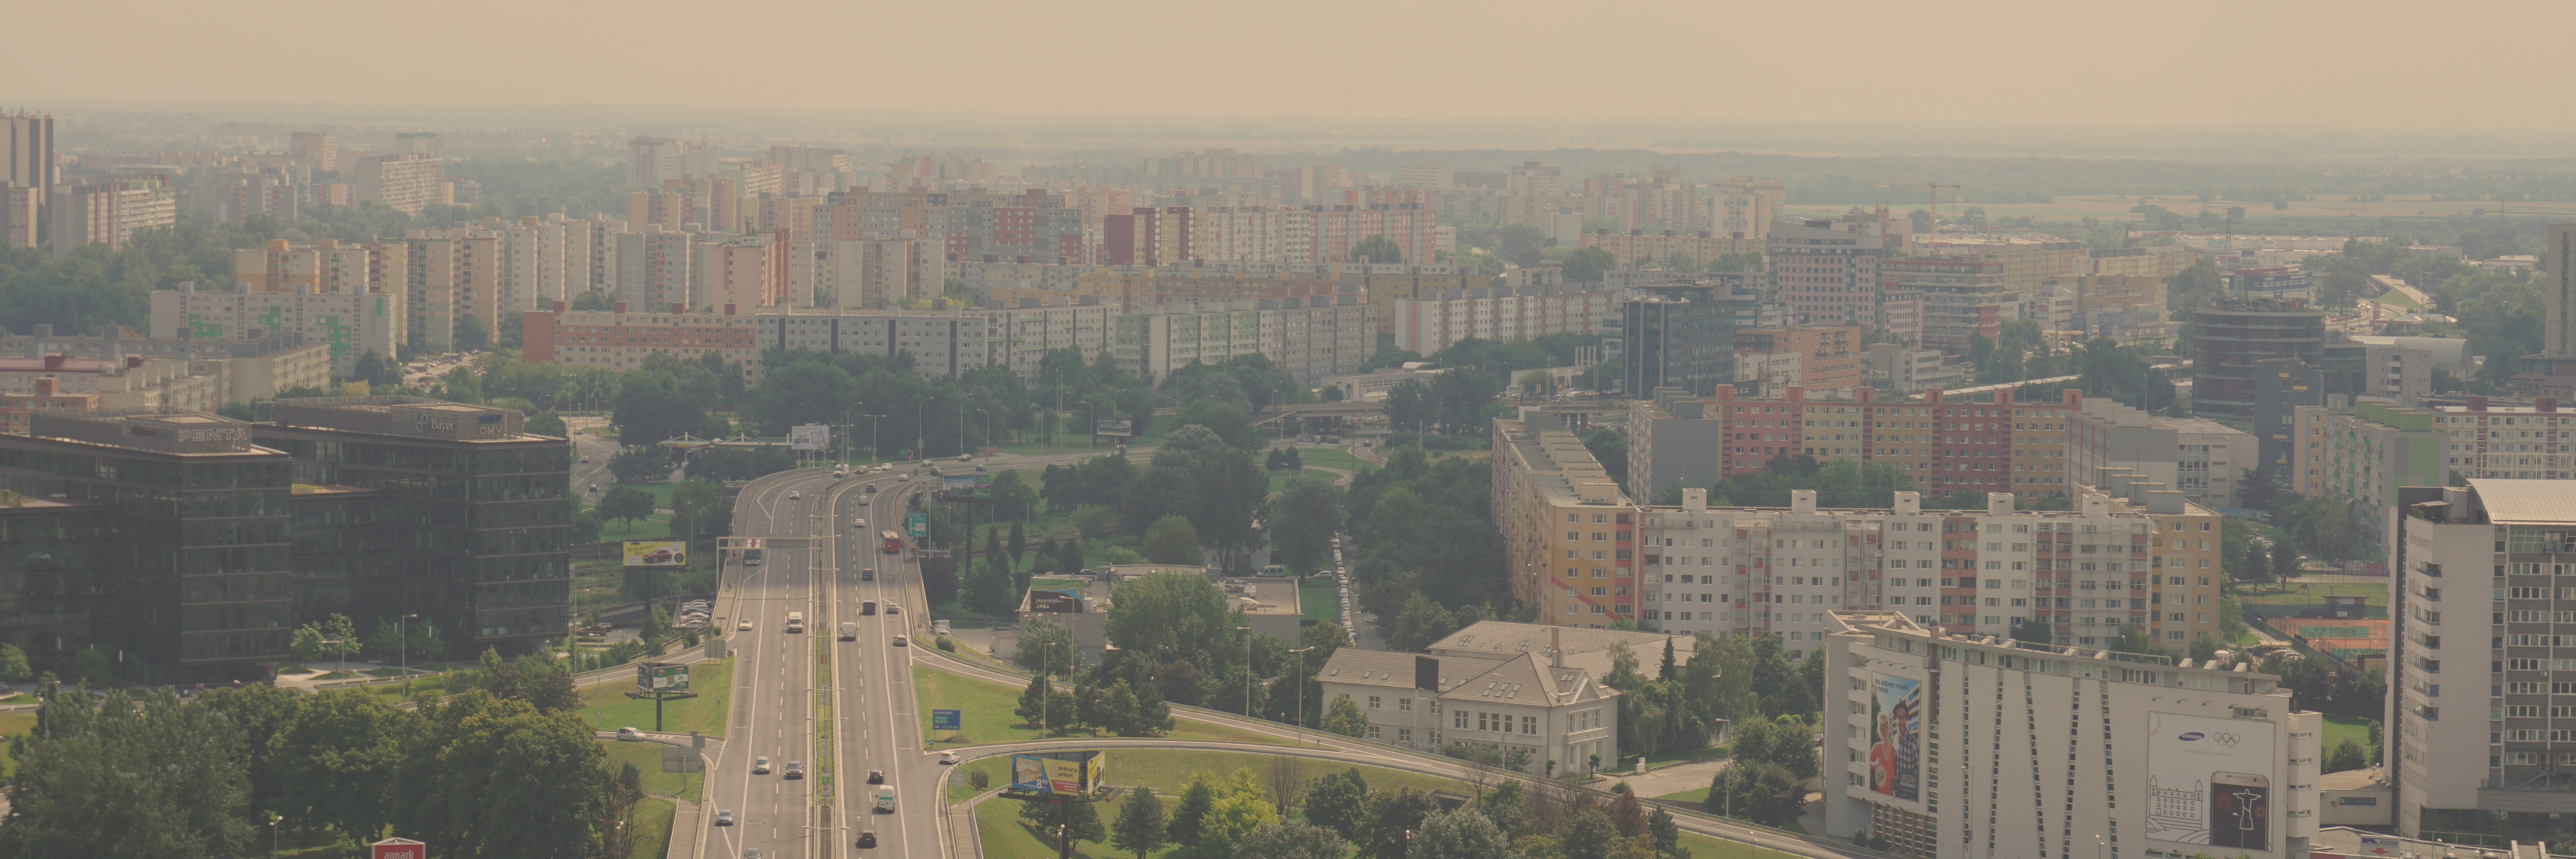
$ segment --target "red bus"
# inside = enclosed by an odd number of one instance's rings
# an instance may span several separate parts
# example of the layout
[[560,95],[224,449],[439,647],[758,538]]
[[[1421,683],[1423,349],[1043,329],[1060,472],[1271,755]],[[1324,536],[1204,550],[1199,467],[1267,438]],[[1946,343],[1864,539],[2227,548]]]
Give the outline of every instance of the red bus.
[[881,551],[887,554],[898,554],[902,549],[902,537],[895,531],[888,530],[881,533],[882,542]]

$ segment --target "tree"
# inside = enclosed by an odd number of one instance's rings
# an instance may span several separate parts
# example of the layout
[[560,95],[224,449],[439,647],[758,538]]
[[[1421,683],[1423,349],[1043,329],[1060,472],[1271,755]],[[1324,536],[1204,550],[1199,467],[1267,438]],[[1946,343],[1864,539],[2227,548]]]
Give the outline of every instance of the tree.
[[1233,845],[1253,831],[1277,824],[1280,819],[1275,804],[1261,790],[1253,774],[1247,769],[1238,769],[1231,777],[1214,785],[1212,801],[1199,826],[1199,842],[1196,849],[1205,856],[1231,856]]
[[2015,641],[2042,644],[2053,644],[2055,639],[2053,627],[2046,617],[2031,617],[2012,627],[2010,637]]
[[394,784],[395,831],[437,845],[454,855],[514,856],[577,859],[597,854],[602,843],[607,799],[604,752],[590,725],[571,712],[544,714],[525,702],[501,700],[471,689],[444,702],[421,706],[422,728],[405,750]]
[[1149,563],[1198,566],[1205,562],[1196,532],[1188,519],[1178,515],[1170,515],[1156,521],[1145,533],[1141,547]]
[[1354,738],[1366,737],[1367,721],[1365,715],[1349,695],[1337,695],[1330,704],[1321,724],[1321,730]]
[[1390,429],[1420,432],[1428,431],[1435,414],[1431,389],[1416,379],[1406,379],[1390,387],[1385,398],[1385,409]]
[[369,349],[356,360],[352,375],[353,380],[368,382],[373,387],[390,390],[402,384],[402,367],[392,359],[375,349]]
[[1349,254],[1349,262],[1381,264],[1399,264],[1403,262],[1403,251],[1391,238],[1383,234],[1373,234],[1353,246]]
[[1253,830],[1235,843],[1231,859],[1343,859],[1349,848],[1345,840],[1329,829],[1291,820]]
[[1062,624],[1042,617],[1031,618],[1025,626],[1013,657],[1013,663],[1030,672],[1047,671],[1060,676],[1071,676],[1080,665],[1077,646],[1070,630]]
[[1236,628],[1244,625],[1241,610],[1232,606],[1213,582],[1198,574],[1154,573],[1116,586],[1104,625],[1109,641],[1125,651],[1160,662],[1185,657],[1203,670],[1232,666],[1241,656],[1240,636]]
[[1185,848],[1196,849],[1201,842],[1202,828],[1215,800],[1215,792],[1202,775],[1195,778],[1184,791],[1179,806],[1172,812],[1165,830],[1168,840]]
[[2343,739],[2333,748],[2326,763],[2325,772],[2340,772],[2366,768],[2369,764],[2368,755],[2360,744],[2350,739]]
[[12,779],[9,824],[0,828],[0,853],[15,856],[111,856],[234,857],[252,850],[246,746],[242,729],[203,701],[184,702],[165,688],[138,700],[121,693],[102,695],[80,690],[53,693],[39,711],[37,732],[26,736]]
[[582,705],[569,669],[552,659],[539,657],[543,661],[535,665],[523,665],[520,669],[523,699],[541,713],[554,714],[577,712]]
[[255,817],[276,813],[278,806],[276,797],[282,789],[274,764],[270,740],[294,715],[306,699],[306,694],[292,689],[266,685],[214,688],[196,699],[223,716],[243,732],[245,756],[241,766],[249,778],[250,796],[249,809]]
[[673,468],[669,456],[658,448],[634,447],[611,455],[605,464],[619,484],[633,484],[666,483]]
[[1509,846],[1509,839],[1494,823],[1472,807],[1463,807],[1456,810],[1428,815],[1410,842],[1407,859],[1511,859],[1517,855]]
[[1648,818],[1648,833],[1653,845],[1656,856],[1668,859],[1685,856],[1679,845],[1679,831],[1675,820],[1664,808],[1656,807]]
[[[1331,831],[1346,840],[1354,837],[1369,793],[1365,780],[1355,767],[1340,773],[1329,773],[1316,779],[1310,784],[1303,802],[1303,816],[1307,821]],[[1347,695],[1339,698],[1347,702]]]
[[1407,854],[1406,833],[1420,829],[1424,818],[1437,810],[1424,793],[1407,789],[1393,792],[1380,791],[1370,794],[1354,841],[1357,847],[1356,859],[1404,859]]
[[2300,576],[2302,560],[2295,546],[2288,540],[2276,540],[2272,548],[2271,577],[2277,580],[2284,580]]
[[278,788],[278,811],[300,822],[330,826],[352,840],[364,841],[376,837],[393,818],[390,785],[415,726],[416,715],[397,708],[382,697],[351,689],[317,694],[297,708],[271,741]]
[[1566,859],[1612,859],[1616,841],[1619,837],[1618,830],[1608,814],[1597,806],[1578,810],[1563,829],[1563,852]]
[[304,662],[314,662],[324,655],[343,656],[358,649],[361,645],[354,623],[344,615],[333,613],[323,620],[311,622],[297,629],[290,637],[289,648]]
[[1166,820],[1161,803],[1150,788],[1139,786],[1131,792],[1120,813],[1112,832],[1111,844],[1121,850],[1135,853],[1139,859],[1144,859],[1145,855],[1165,843]]
[[1021,820],[1053,837],[1057,826],[1064,826],[1064,838],[1069,841],[1103,841],[1110,836],[1100,820],[1095,804],[1088,802],[1024,802],[1020,814]]
[[1767,762],[1738,760],[1713,778],[1704,809],[1713,814],[1727,814],[1765,826],[1778,827],[1800,816],[1805,794],[1803,782],[1784,768]]
[[1564,278],[1567,282],[1590,283],[1603,281],[1606,273],[1617,267],[1616,259],[1608,250],[1600,248],[1584,248],[1573,253],[1565,260],[1563,270]]
[[1250,412],[1244,405],[1213,398],[1204,398],[1190,401],[1180,406],[1174,417],[1174,426],[1203,426],[1230,445],[1248,450],[1260,446],[1263,442],[1262,432],[1251,425]]
[[35,675],[24,651],[14,644],[0,644],[0,681],[19,682],[33,679]]
[[603,518],[626,521],[631,528],[632,523],[654,515],[656,503],[654,496],[638,488],[622,484],[610,486],[601,497],[596,509]]
[[1052,714],[1048,712],[1048,696],[1052,688],[1047,675],[1033,675],[1018,700],[1014,713],[1028,724],[1039,724],[1050,715],[1057,715],[1060,719],[1063,714]]
[[479,317],[468,313],[455,317],[452,338],[452,343],[458,350],[468,352],[481,351],[491,346],[493,333],[490,327]]

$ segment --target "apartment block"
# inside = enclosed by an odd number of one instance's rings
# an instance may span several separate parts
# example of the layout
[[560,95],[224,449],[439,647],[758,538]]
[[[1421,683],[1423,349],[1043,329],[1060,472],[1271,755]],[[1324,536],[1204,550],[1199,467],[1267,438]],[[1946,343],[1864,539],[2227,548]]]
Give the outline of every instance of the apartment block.
[[991,312],[956,309],[929,311],[873,310],[747,314],[742,307],[719,308],[721,312],[700,312],[676,305],[650,310],[621,303],[607,311],[571,311],[564,307],[527,314],[523,326],[527,359],[627,369],[639,366],[646,355],[658,353],[693,360],[711,352],[741,368],[747,382],[758,382],[760,351],[773,348],[894,356],[910,352],[916,372],[926,377],[952,376],[1002,362],[994,347],[1002,340]]
[[1834,229],[1829,221],[1811,220],[1804,225],[1778,224],[1771,228],[1766,243],[1774,296],[1785,305],[1794,325],[1852,325],[1869,323],[1879,317],[1880,257],[1886,243],[1879,237]]
[[396,333],[402,311],[396,296],[381,294],[325,294],[198,291],[193,281],[182,281],[177,289],[151,293],[150,337],[165,339],[252,339],[296,334],[328,348],[332,376],[346,378],[354,375],[356,360],[370,350],[389,356],[397,354]]
[[1866,348],[1866,358],[1873,387],[1879,387],[1899,393],[1917,393],[1934,388],[1951,389],[1965,386],[1965,367],[1947,364],[1942,352],[1932,349],[1910,349],[1899,343],[1873,343]]
[[1739,400],[1733,386],[1719,386],[1707,404],[1704,419],[1719,422],[1723,474],[1759,472],[1776,456],[1810,456],[1822,461],[1844,460],[1889,465],[1934,494],[1978,491],[2035,494],[2062,491],[2068,483],[2067,414],[2078,408],[2081,391],[2064,391],[2060,402],[2015,402],[2011,391],[1994,392],[1992,402],[1955,402],[1936,389],[1914,402],[1881,402],[1872,388],[1854,388],[1848,400],[1814,399],[1802,388],[1789,388],[1776,398]]
[[990,324],[987,340],[993,351],[994,363],[1008,367],[1025,380],[1038,381],[1042,362],[1047,354],[1064,349],[1075,349],[1087,365],[1106,348],[1115,324],[1116,308],[1096,301],[1046,306],[1030,298],[1008,305],[996,300],[986,302],[984,313]]
[[55,118],[48,114],[22,112],[12,114],[0,114],[0,186],[28,189],[41,201],[61,180],[55,137]]
[[[2047,859],[2160,859],[2204,854],[2289,859],[2332,854],[2319,839],[2321,715],[2294,709],[2291,693],[2240,653],[2198,660],[1955,633],[1921,623],[1893,609],[1826,612],[1823,835],[1883,837],[1891,854],[1936,859],[2019,856]],[[2368,855],[2371,847],[2344,847],[2353,855]]]
[[2066,473],[2071,481],[2088,482],[2103,468],[2126,470],[2181,491],[2188,500],[2212,508],[2243,506],[2237,496],[2244,473],[2260,467],[2258,442],[2252,435],[2206,418],[2173,418],[2131,407],[2105,397],[2083,397],[2078,408],[2063,415],[2067,424]]
[[[332,363],[328,347],[293,333],[265,335],[250,339],[164,339],[121,336],[121,328],[110,328],[105,336],[57,335],[50,325],[38,324],[30,335],[0,336],[0,355],[18,356],[25,361],[61,359],[67,363],[89,360],[108,377],[126,377],[121,380],[83,383],[72,373],[55,373],[59,391],[105,391],[100,408],[159,408],[165,404],[210,410],[224,404],[274,398],[282,391],[331,385]],[[200,400],[151,393],[160,384],[149,380],[156,374],[128,374],[124,368],[139,361],[143,366],[183,366],[188,377],[212,377],[212,383]],[[0,389],[27,391],[45,373],[40,369],[30,373],[0,374]]]
[[2359,335],[2349,338],[2365,346],[2365,365],[2356,393],[2363,396],[2404,397],[2426,397],[2434,394],[2434,375],[2438,370],[2456,380],[2467,379],[2479,370],[2485,359],[2470,353],[2468,340],[2461,338],[2412,337],[2388,337]]
[[2555,622],[2576,609],[2576,580],[2569,577],[2576,506],[2564,482],[2472,477],[2463,486],[2407,487],[2399,493],[2389,593],[2388,701],[2383,759],[2395,792],[2395,829],[2408,836],[2474,831],[2521,840],[2562,840],[2576,835],[2567,815],[2576,812],[2576,794],[2564,789],[2565,761],[2576,761],[2576,727],[2559,727],[2575,702],[2560,674],[2573,666]]
[[39,246],[43,205],[47,197],[45,190],[0,183],[0,243],[11,247],[34,248]]
[[1502,341],[1521,340],[1562,333],[1598,335],[1604,332],[1604,322],[1619,311],[1619,296],[1614,290],[1563,287],[1523,289],[1501,288],[1450,293],[1436,292],[1428,298],[1396,300],[1395,347],[1429,356],[1467,338]]
[[1780,635],[1791,652],[1816,648],[1830,626],[1827,611],[1883,608],[1955,634],[2005,636],[2034,619],[2051,624],[2058,644],[2105,645],[2132,628],[2161,642],[2183,643],[2218,630],[2217,514],[2153,483],[2124,477],[2105,494],[2086,494],[2075,511],[2017,511],[2015,493],[1988,493],[1982,510],[1924,509],[1916,492],[1897,492],[1893,508],[1819,509],[1813,490],[1793,490],[1789,508],[1720,508],[1707,505],[1705,489],[1684,488],[1682,505],[1639,507],[1648,628],[1681,634]]
[[697,272],[694,256],[700,234],[669,229],[659,223],[647,223],[639,226],[640,232],[622,232],[611,235],[611,300],[639,307],[663,307],[679,304],[695,307],[701,304],[692,288]]
[[1492,421],[1492,512],[1506,550],[1506,568],[1515,598],[1536,609],[1538,624],[1605,628],[1615,623],[1640,621],[1636,508],[1574,433],[1507,418]]
[[88,392],[68,392],[60,389],[58,378],[51,376],[39,376],[26,391],[0,390],[0,433],[26,435],[30,430],[34,412],[52,410],[86,412],[98,410],[99,394]]
[[2049,237],[1954,233],[1942,236],[1937,242],[1917,242],[1917,251],[1924,254],[1960,256],[2003,265],[2004,282],[2011,291],[2028,295],[2040,295],[2050,279],[2085,273],[2093,258],[2083,242],[2061,240]]
[[1810,328],[1741,330],[1734,333],[1737,388],[1748,393],[1799,387],[1812,391],[1828,391],[1859,387],[1867,375],[1866,351],[1862,343],[1862,329],[1857,327]]
[[338,144],[335,136],[316,132],[291,132],[289,153],[307,162],[313,169],[336,172],[339,168],[338,159]]
[[1316,296],[1292,299],[1174,302],[1118,315],[1109,348],[1120,369],[1158,379],[1192,363],[1216,363],[1238,355],[1263,354],[1309,384],[1319,384],[1325,376],[1354,372],[1375,339],[1357,296]]
[[2024,303],[2036,298],[2013,292],[2005,282],[2004,263],[1963,256],[1942,255],[1888,259],[1879,265],[1881,287],[1889,291],[1908,291],[1921,294],[1922,323],[1917,346],[1958,354],[1966,351],[1975,337],[1998,338],[2001,324],[2025,317]]
[[[503,316],[547,306],[556,301],[567,300],[567,236],[569,232],[562,220],[548,221],[528,215],[515,223],[490,219],[482,226],[499,239],[496,251],[497,270],[495,276],[498,291],[495,300],[499,313]],[[586,263],[586,248],[580,257]]]
[[239,224],[252,215],[263,215],[291,222],[298,214],[299,190],[292,176],[280,169],[259,169],[236,172],[203,171],[193,183],[177,191],[177,207],[197,220],[212,224]]
[[690,289],[698,307],[722,305],[747,310],[791,303],[787,279],[789,264],[787,258],[790,248],[782,233],[733,237],[704,237],[690,255],[694,270]]
[[126,248],[138,231],[174,226],[176,219],[176,200],[165,179],[155,176],[91,180],[85,183],[53,186],[44,214],[50,221],[50,242],[52,253],[59,258],[84,245],[103,244],[112,250]]
[[[2350,501],[2375,514],[2360,522],[2362,538],[2386,546],[2393,532],[2379,512],[2394,511],[2401,487],[2444,486],[2452,474],[2470,474],[2478,469],[2457,465],[2463,457],[2446,448],[2469,447],[2474,441],[2455,442],[2448,428],[2475,424],[2448,424],[2438,411],[2404,407],[2381,399],[2353,401],[2344,394],[2331,394],[2325,406],[2300,406],[2293,408],[2293,455],[2284,484],[2303,495]],[[2560,477],[2568,472],[2534,472]],[[2556,435],[2545,428],[2532,435]],[[2461,434],[2475,436],[2474,428]]]
[[1628,443],[1626,485],[1636,488],[1640,497],[1660,499],[1668,489],[1679,482],[1698,487],[1712,486],[1725,476],[1723,423],[1708,419],[1709,401],[1680,388],[1662,388],[1651,391],[1651,399],[1633,399],[1628,401],[1626,433]]
[[1599,228],[1581,237],[1582,248],[1602,248],[1611,253],[1620,268],[1642,268],[1666,266],[1676,259],[1687,261],[1693,268],[1705,268],[1728,254],[1762,254],[1767,244],[1763,239],[1740,232],[1714,234],[1706,229],[1689,234],[1666,229],[1652,235],[1641,229],[1621,234],[1612,233],[1608,228]]
[[355,200],[359,203],[379,203],[407,214],[418,215],[430,204],[453,204],[453,185],[445,179],[443,159],[416,153],[365,156],[355,158],[351,173]]
[[711,175],[715,171],[716,155],[709,147],[664,137],[642,136],[630,140],[630,184],[653,188],[660,188],[666,181]]

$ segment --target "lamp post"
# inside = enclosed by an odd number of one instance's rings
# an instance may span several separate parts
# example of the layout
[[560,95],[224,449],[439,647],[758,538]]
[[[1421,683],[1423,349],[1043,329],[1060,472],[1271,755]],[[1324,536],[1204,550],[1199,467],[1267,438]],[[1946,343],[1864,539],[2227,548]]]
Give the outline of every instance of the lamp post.
[[1243,667],[1246,675],[1246,684],[1245,715],[1249,718],[1255,718],[1252,699],[1253,671],[1251,659],[1251,649],[1252,641],[1251,628],[1247,626],[1240,626],[1235,629],[1245,633],[1244,639],[1246,659],[1246,663]]
[[272,830],[272,859],[276,858],[279,854],[278,826],[285,818],[281,815],[272,815],[270,826]]
[[992,420],[989,410],[982,408],[976,408],[975,411],[985,417],[987,425],[986,443],[985,447],[989,452],[994,442]]
[[926,411],[928,402],[935,398],[936,394],[923,397],[917,405],[917,445],[915,451],[918,458],[927,460],[926,441]]
[[880,454],[878,431],[878,420],[886,416],[870,414],[868,415],[858,415],[871,418],[871,447],[868,455],[872,459]]
[[[1298,745],[1303,746],[1303,721],[1304,717],[1303,700],[1303,692],[1311,672],[1311,666],[1307,666],[1302,658],[1297,661],[1300,668],[1297,679],[1297,709],[1295,714],[1296,740]],[[1315,650],[1314,645],[1304,648],[1288,650],[1291,655],[1302,654]]]
[[408,670],[407,620],[420,617],[416,614],[406,614],[398,618],[398,655],[404,679],[405,700],[408,701],[411,684],[411,680]]

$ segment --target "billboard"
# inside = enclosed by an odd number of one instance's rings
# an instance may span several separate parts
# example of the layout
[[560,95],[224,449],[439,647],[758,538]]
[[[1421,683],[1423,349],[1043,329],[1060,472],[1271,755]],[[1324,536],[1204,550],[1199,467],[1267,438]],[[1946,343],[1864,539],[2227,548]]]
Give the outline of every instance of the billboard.
[[829,426],[810,424],[791,426],[789,434],[789,446],[791,450],[810,451],[824,450],[828,446],[829,438]]
[[686,543],[679,541],[627,541],[622,544],[623,567],[664,566],[684,567],[688,564]]
[[2273,812],[2271,775],[2276,762],[2271,723],[2152,712],[2147,757],[2150,796],[2145,836],[2164,841],[2251,851],[2268,851]]
[[689,666],[682,664],[658,663],[638,663],[636,681],[639,689],[649,691],[687,691],[689,684]]
[[1096,421],[1094,435],[1103,436],[1132,437],[1136,435],[1135,428],[1135,420],[1131,418],[1104,418]]
[[370,859],[425,859],[426,855],[424,842],[400,838],[388,838],[370,845]]
[[1869,786],[1873,791],[1906,801],[1920,801],[1921,729],[1924,705],[1921,681],[1887,674],[1873,674],[1870,720]]
[[1086,795],[1096,791],[1102,782],[1104,758],[1101,752],[1058,752],[1012,755],[1010,790],[1024,793]]

